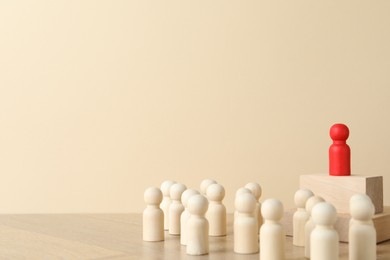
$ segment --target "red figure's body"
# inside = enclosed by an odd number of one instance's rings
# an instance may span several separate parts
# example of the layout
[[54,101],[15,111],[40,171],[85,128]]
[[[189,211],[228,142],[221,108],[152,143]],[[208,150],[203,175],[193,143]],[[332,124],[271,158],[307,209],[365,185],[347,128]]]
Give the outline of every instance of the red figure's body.
[[347,126],[343,124],[334,124],[330,129],[330,136],[333,140],[333,144],[329,148],[329,174],[333,176],[346,176],[351,175],[350,158],[350,148],[346,142],[346,141],[349,136],[349,130]]

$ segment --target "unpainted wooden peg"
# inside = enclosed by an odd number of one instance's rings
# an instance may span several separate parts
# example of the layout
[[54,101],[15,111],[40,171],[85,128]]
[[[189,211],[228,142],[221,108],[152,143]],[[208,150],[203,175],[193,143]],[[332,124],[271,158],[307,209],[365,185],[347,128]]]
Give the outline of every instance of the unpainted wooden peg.
[[353,195],[350,201],[350,209],[351,219],[349,229],[349,260],[376,260],[376,231],[372,219],[374,215],[375,209],[372,203],[370,198],[366,195],[362,194]]
[[219,184],[212,184],[208,186],[206,193],[209,203],[208,209],[206,215],[206,217],[209,222],[209,236],[226,236],[226,208],[222,202],[225,196],[225,190],[223,186]]
[[174,235],[180,235],[180,219],[181,215],[184,210],[184,207],[181,202],[181,197],[182,193],[186,190],[186,186],[184,184],[178,183],[174,183],[170,189],[170,196],[172,201],[170,206],[169,209],[169,234]]
[[208,208],[208,202],[207,198],[202,195],[195,195],[190,197],[187,203],[187,207],[191,215],[187,223],[187,242],[186,253],[189,255],[203,255],[209,253],[209,225],[207,219],[205,218],[205,214]]
[[163,195],[163,199],[160,205],[160,208],[163,210],[164,214],[164,230],[169,230],[169,208],[172,201],[170,197],[170,189],[172,185],[176,183],[175,181],[167,180],[161,184],[161,188],[160,186]]
[[307,200],[305,208],[306,208],[306,211],[309,215],[309,220],[306,222],[305,227],[305,256],[306,258],[310,258],[310,236],[312,231],[315,227],[315,225],[311,216],[312,209],[316,204],[321,202],[325,202],[325,201],[322,197],[318,196],[312,196]]
[[237,195],[235,199],[235,207],[237,214],[234,220],[234,252],[241,254],[250,254],[257,253],[259,250],[258,236],[257,225],[257,219],[254,214],[254,212],[256,205],[256,200],[251,192],[248,193],[244,192]]
[[283,227],[280,222],[284,214],[284,209],[283,205],[279,200],[275,199],[266,199],[262,204],[261,211],[264,221],[264,222],[260,230],[260,260],[285,260],[285,233]]
[[263,219],[261,215],[261,205],[260,201],[259,201],[262,194],[262,189],[260,185],[258,183],[254,182],[251,182],[247,184],[244,187],[250,189],[252,193],[255,197],[257,202],[256,205],[254,212],[256,217],[258,221],[258,233],[260,230],[261,226],[263,223]]
[[305,208],[307,200],[311,197],[314,196],[313,192],[307,189],[300,189],[298,190],[297,190],[294,196],[295,206],[296,204],[297,209],[293,216],[293,245],[303,247],[305,244],[305,225],[309,218],[309,215]]
[[187,205],[188,200],[191,196],[199,194],[200,193],[196,190],[192,189],[188,189],[184,191],[181,197],[181,201],[183,206],[184,206],[184,210],[181,215],[180,220],[180,227],[181,225],[180,232],[180,242],[182,245],[186,245],[187,243],[187,224],[189,217],[190,219],[190,214]]
[[310,260],[339,260],[339,237],[337,231],[332,227],[337,219],[337,213],[335,208],[332,204],[325,202],[320,202],[313,207],[312,212],[312,217],[315,224],[315,227],[311,234],[310,239]]
[[161,190],[155,187],[150,187],[145,190],[144,195],[144,200],[147,205],[143,212],[143,240],[153,242],[160,241],[164,241],[164,213],[159,207],[163,197]]

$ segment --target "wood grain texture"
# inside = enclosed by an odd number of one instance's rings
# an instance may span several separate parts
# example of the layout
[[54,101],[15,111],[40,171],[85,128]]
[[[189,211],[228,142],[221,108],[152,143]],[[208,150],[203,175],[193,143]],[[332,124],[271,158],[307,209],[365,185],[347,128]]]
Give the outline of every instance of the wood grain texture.
[[[0,259],[40,259],[72,259],[94,260],[157,259],[218,259],[259,259],[259,254],[247,255],[241,255],[233,253],[233,226],[232,215],[228,215],[227,229],[228,235],[224,237],[210,237],[210,254],[205,256],[186,256],[185,247],[180,245],[179,236],[172,236],[165,232],[165,242],[142,242],[142,214],[94,214],[72,215],[0,215]],[[304,260],[304,248],[293,246],[291,237],[286,237],[286,253],[287,259]],[[378,259],[390,259],[390,241],[377,245]],[[340,259],[348,259],[347,244],[340,243]]]
[[336,208],[338,213],[349,213],[349,201],[352,195],[360,193],[369,195],[375,207],[375,213],[379,213],[383,212],[383,176],[362,176],[358,175],[344,176],[330,176],[326,174],[311,174],[309,175],[300,175],[300,188],[306,188],[311,190],[314,194],[322,197],[327,201],[333,204]]

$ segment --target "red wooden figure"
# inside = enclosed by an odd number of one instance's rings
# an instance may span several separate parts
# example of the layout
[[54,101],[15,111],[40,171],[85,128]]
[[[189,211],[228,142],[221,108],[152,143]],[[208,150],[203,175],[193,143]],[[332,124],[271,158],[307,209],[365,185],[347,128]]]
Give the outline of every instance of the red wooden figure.
[[333,140],[333,144],[329,148],[329,174],[333,176],[346,176],[351,175],[350,157],[350,148],[346,142],[346,141],[349,136],[349,130],[347,126],[343,124],[334,124],[330,129],[330,136]]

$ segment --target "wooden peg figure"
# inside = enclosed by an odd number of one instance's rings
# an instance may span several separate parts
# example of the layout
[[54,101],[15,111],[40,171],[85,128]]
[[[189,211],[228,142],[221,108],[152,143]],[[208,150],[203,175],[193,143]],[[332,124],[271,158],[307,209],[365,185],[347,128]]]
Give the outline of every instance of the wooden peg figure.
[[222,202],[225,196],[225,190],[223,186],[219,184],[212,184],[208,186],[206,193],[209,203],[208,209],[206,215],[206,217],[209,223],[209,236],[226,236],[226,208]]
[[191,215],[187,223],[187,242],[186,253],[189,255],[203,255],[209,253],[209,224],[205,216],[208,206],[208,202],[207,198],[201,195],[193,195],[188,199],[187,206],[189,211]]
[[158,207],[161,202],[163,196],[161,190],[155,187],[151,187],[146,189],[144,193],[144,200],[147,206],[143,212],[143,241],[164,241],[164,215],[163,211]]
[[172,185],[176,183],[176,182],[169,180],[165,180],[161,185],[161,190],[163,195],[163,199],[160,205],[160,208],[163,210],[164,214],[164,230],[169,230],[169,208],[172,201],[171,202],[170,193],[170,189]]
[[337,218],[337,213],[335,208],[332,204],[325,202],[320,202],[313,207],[312,212],[312,217],[315,224],[316,225],[310,236],[310,260],[339,260],[339,237],[337,231],[333,227],[334,224]]
[[330,136],[333,140],[333,144],[329,148],[329,174],[335,176],[346,176],[351,175],[350,157],[351,157],[350,153],[350,148],[346,142],[349,136],[349,130],[347,126],[343,124],[334,124],[330,129]]
[[312,196],[307,200],[305,208],[306,208],[306,212],[308,213],[309,217],[309,218],[305,225],[305,251],[304,253],[306,258],[310,258],[310,236],[312,231],[315,227],[315,225],[311,216],[312,208],[317,204],[321,202],[325,202],[325,201],[322,197],[318,196]]
[[250,189],[252,193],[255,197],[257,201],[255,209],[255,217],[257,218],[258,222],[258,233],[260,230],[261,226],[263,223],[263,219],[261,215],[261,210],[260,212],[261,206],[260,199],[262,192],[261,186],[257,183],[255,182],[251,182],[247,184],[244,187]]
[[256,200],[252,193],[243,192],[243,193],[237,195],[235,202],[235,208],[237,213],[236,217],[234,221],[234,252],[241,254],[250,254],[257,253],[259,250],[258,236],[257,225],[257,220],[255,217],[254,212],[256,204]]
[[279,200],[275,199],[266,199],[262,204],[261,211],[264,221],[264,222],[260,230],[260,260],[285,260],[285,233],[283,227],[280,222],[284,214],[284,210],[283,205]]
[[[242,187],[238,189],[235,194],[235,200],[240,194],[244,193],[248,193],[253,195],[253,194],[250,189],[243,187]],[[237,214],[237,210],[235,210],[234,213],[234,220],[236,219],[238,212]]]
[[[351,205],[361,200],[366,200],[370,203],[372,203],[372,201],[370,197],[368,195],[364,194],[354,194],[350,199],[349,203],[350,207],[350,212],[351,210]],[[353,218],[351,218],[349,224],[350,227],[354,222],[356,220]],[[371,225],[374,225],[372,220],[373,219],[369,220],[369,221]],[[374,216],[375,212],[375,206],[373,206],[374,213],[373,214]]]
[[293,216],[293,245],[303,247],[305,244],[305,225],[309,218],[309,215],[305,208],[307,200],[311,197],[314,196],[313,192],[307,189],[300,189],[298,190],[297,190],[294,196],[295,206],[296,204],[297,210]]
[[[364,199],[359,198],[360,194],[352,196],[350,201],[350,205],[351,223],[349,229],[349,260],[376,260],[376,231],[372,221],[372,217],[374,216],[375,209],[373,204],[368,196],[362,195],[367,197]],[[355,196],[357,197],[354,200],[353,197]]]
[[180,183],[174,183],[170,189],[170,195],[172,202],[169,209],[169,234],[174,235],[180,235],[180,219],[181,215],[184,210],[184,207],[181,202],[181,197],[182,193],[186,190],[186,186]]
[[187,206],[188,200],[191,196],[199,194],[200,193],[196,190],[192,189],[188,189],[184,191],[181,197],[181,200],[184,207],[184,210],[181,215],[180,220],[180,227],[181,225],[180,232],[180,242],[182,245],[186,245],[187,243],[187,224],[189,217],[190,219],[190,214]]
[[202,180],[202,181],[200,185],[200,191],[201,195],[206,196],[206,194],[208,186],[212,184],[216,184],[217,182],[215,180],[211,179],[206,179]]

